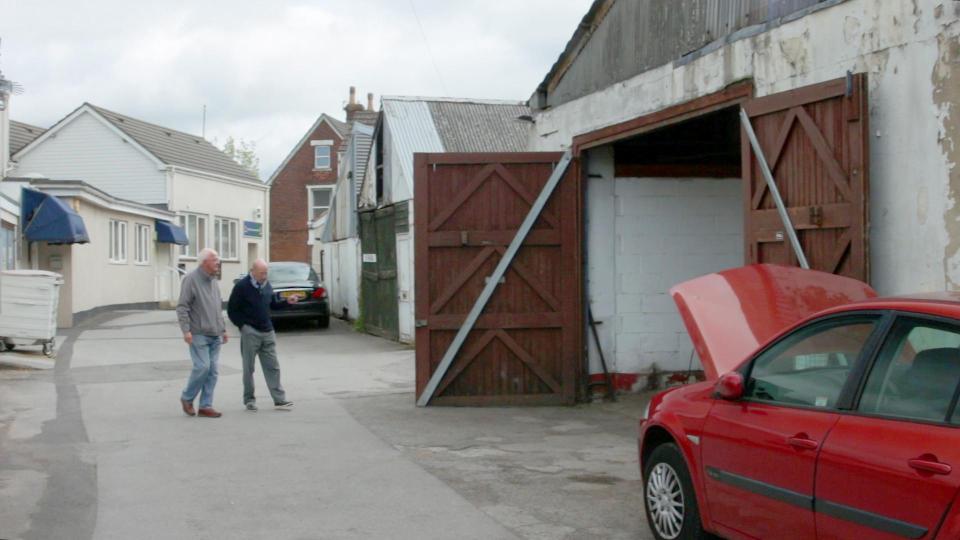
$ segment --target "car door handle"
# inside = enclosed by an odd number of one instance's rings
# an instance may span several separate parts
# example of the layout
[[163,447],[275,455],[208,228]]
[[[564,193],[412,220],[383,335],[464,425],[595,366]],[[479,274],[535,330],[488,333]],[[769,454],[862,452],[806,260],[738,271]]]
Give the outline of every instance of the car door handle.
[[948,464],[939,462],[935,459],[918,459],[907,460],[910,467],[916,470],[935,474],[948,475],[952,472],[952,467]]
[[796,436],[787,439],[787,443],[792,446],[798,449],[812,450],[816,450],[820,444],[818,442],[808,438],[801,436]]

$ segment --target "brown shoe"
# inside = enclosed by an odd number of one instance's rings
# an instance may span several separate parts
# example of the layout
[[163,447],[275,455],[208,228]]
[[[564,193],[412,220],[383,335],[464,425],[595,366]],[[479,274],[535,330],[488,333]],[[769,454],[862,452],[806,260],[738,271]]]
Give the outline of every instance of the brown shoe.
[[197,414],[201,417],[218,418],[222,416],[222,414],[211,407],[206,408],[200,408]]
[[195,416],[196,412],[191,401],[180,399],[183,411],[186,415],[191,416]]

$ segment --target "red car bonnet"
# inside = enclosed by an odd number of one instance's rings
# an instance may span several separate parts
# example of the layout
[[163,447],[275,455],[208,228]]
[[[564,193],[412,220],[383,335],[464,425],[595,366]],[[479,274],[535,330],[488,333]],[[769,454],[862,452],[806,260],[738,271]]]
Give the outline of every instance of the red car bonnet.
[[875,297],[876,293],[869,285],[854,279],[817,271],[769,264],[760,264],[741,267],[699,277],[674,286],[670,291],[675,301],[704,368],[707,378],[712,380],[733,369],[777,334],[813,314],[837,306]]

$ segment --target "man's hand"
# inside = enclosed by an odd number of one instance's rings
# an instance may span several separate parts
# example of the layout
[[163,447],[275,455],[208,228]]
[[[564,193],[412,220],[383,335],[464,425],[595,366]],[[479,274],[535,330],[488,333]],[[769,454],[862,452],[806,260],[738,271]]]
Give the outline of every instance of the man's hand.
[[299,295],[292,295],[287,298],[287,303],[290,304],[295,304],[299,302]]
[[226,331],[225,331],[222,336],[222,343],[225,344],[228,342],[228,335]]
[[185,332],[183,336],[184,341],[189,345],[192,345],[193,339],[192,333],[190,332]]

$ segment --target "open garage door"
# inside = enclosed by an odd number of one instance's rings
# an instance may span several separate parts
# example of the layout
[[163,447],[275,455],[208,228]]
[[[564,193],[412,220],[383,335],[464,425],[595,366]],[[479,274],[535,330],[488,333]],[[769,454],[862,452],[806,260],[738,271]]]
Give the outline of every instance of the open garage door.
[[[749,117],[811,268],[847,276],[869,282],[868,223],[868,117],[866,75],[858,74],[824,83],[751,100],[743,106]],[[746,136],[742,136],[742,158],[746,207],[745,238],[748,260],[757,263],[797,264],[797,260],[754,153]]]
[[580,370],[582,334],[579,181],[576,164],[568,166],[489,300],[449,364],[442,367],[442,361],[499,263],[505,255],[563,155],[559,153],[449,154],[417,154],[415,158],[415,253],[417,396],[421,401],[444,405],[493,405],[574,403]]

